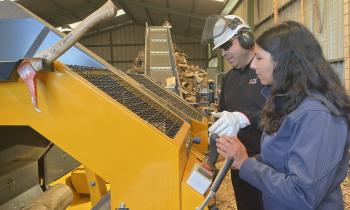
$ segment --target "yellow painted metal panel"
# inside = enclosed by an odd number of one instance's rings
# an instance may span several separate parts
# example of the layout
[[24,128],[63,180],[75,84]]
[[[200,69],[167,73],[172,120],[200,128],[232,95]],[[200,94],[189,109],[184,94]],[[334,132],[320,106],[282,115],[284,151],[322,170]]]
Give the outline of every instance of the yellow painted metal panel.
[[208,149],[208,119],[206,118],[202,118],[204,119],[200,122],[195,120],[192,120],[192,136],[195,137],[200,137],[201,141],[201,143],[199,144],[193,144],[193,147],[199,151],[203,153],[205,153]]
[[188,154],[186,144],[188,140],[190,125],[185,122],[175,137],[172,139],[162,133],[100,90],[89,83],[60,63],[55,63],[55,72],[38,72],[38,104],[42,112],[36,112],[31,102],[28,90],[22,81],[0,84],[0,104],[1,108],[0,113],[0,125],[28,125],[54,143],[111,184],[112,208],[117,208],[122,201],[131,209],[144,210],[142,209],[163,210],[180,209],[180,193],[181,179],[186,163]]
[[201,164],[197,158],[196,157],[196,156],[191,153],[189,157],[188,162],[181,184],[181,198],[182,204],[181,202],[182,208],[184,210],[194,210],[195,208],[200,206],[204,199],[204,195],[199,194],[199,193],[186,184],[187,180],[191,173],[193,168],[196,163]]

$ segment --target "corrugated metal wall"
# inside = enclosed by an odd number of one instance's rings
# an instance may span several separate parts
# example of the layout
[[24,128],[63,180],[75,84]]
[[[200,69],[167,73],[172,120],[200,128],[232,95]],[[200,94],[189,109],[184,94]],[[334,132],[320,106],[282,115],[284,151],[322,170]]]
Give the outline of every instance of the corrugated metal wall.
[[137,56],[139,51],[144,49],[144,35],[145,31],[143,27],[136,25],[128,25],[115,30],[102,33],[83,39],[81,43],[88,48],[119,69],[125,71],[131,68],[132,63]]
[[345,80],[343,72],[344,70],[344,65],[343,61],[334,61],[336,62],[331,62],[331,65],[332,67],[339,76],[340,80],[341,78],[342,83],[344,83],[344,78]]
[[[313,7],[313,1],[304,0],[304,6],[305,24],[311,31],[319,41],[323,49],[324,54],[343,81],[344,78],[343,73],[343,44],[343,0],[319,0],[322,28],[321,32],[317,32],[317,25]],[[255,35],[258,36],[265,30],[274,25],[273,18],[273,0],[260,0],[258,1],[254,1],[254,21]],[[290,20],[301,21],[301,4],[300,0],[279,0],[279,8],[282,8],[279,14],[279,21]],[[244,0],[239,5],[233,14],[240,16],[247,21],[247,7],[248,1]],[[226,70],[230,69],[230,65],[226,62],[224,64],[224,69]]]
[[[343,4],[343,0],[319,0],[320,12],[321,16],[322,32],[317,32],[317,21],[315,17],[313,6],[313,1],[308,1],[304,0],[304,4],[305,24],[311,31],[319,41],[323,49],[324,55],[331,63],[341,78],[343,79]],[[260,34],[265,30],[273,25],[274,25],[272,16],[273,10],[273,0],[259,0],[260,4],[255,6],[255,33],[257,37]],[[293,0],[289,1],[285,0],[279,0],[279,6],[281,7],[285,6],[283,10],[279,14],[279,21],[290,20],[300,21],[301,13],[301,5],[300,0]]]
[[248,5],[248,1],[246,0],[242,1],[241,1],[234,12],[234,15],[236,15],[242,18],[246,21],[247,21],[248,17],[248,10],[247,12]]
[[[139,51],[144,51],[145,35],[145,27],[137,25],[128,25],[115,30],[102,33],[83,39],[81,43],[106,60],[119,69],[125,71],[131,68],[133,61],[137,56]],[[185,35],[172,34],[172,41],[188,55],[187,59],[189,64],[195,64],[205,69],[207,65],[207,52],[206,48],[200,44],[200,39],[192,38],[184,36]]]
[[[324,0],[320,0],[321,20],[323,29],[321,33],[317,32],[316,27],[316,19],[313,13],[313,8],[312,1],[305,1],[305,25],[310,29],[320,42],[323,48],[325,55],[327,59],[332,60],[343,58],[343,0],[334,0],[330,1]],[[274,24],[272,18],[267,20],[265,19],[271,15],[273,6],[271,0],[260,0],[261,3],[260,14],[261,15],[260,20],[266,20],[266,21],[260,24],[259,18],[255,19],[255,24],[257,25],[255,29],[257,35],[261,34],[265,30]],[[279,21],[289,20],[293,20],[300,21],[301,11],[300,1],[293,0],[287,2],[292,2],[279,15]]]

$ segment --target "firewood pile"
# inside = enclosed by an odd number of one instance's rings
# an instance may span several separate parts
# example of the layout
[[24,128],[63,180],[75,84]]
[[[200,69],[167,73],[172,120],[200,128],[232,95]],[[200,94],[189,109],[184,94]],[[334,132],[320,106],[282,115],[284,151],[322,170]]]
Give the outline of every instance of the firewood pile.
[[144,74],[144,62],[145,64],[144,52],[139,50],[138,55],[134,60],[133,65],[132,63],[132,68],[127,71],[127,73],[133,73]]
[[202,89],[206,89],[208,85],[208,75],[206,71],[202,69],[197,65],[192,65],[187,63],[187,55],[179,48],[175,46],[174,45],[175,57],[179,78],[181,86],[182,97],[186,100],[191,103],[195,103],[196,101],[196,94],[202,90]]

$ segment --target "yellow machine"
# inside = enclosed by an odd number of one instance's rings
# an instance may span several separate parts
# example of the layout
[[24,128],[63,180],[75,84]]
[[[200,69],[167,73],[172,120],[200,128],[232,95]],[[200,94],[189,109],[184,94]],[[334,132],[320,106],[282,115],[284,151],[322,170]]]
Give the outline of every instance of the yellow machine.
[[[82,191],[89,191],[91,196],[90,200],[93,204],[100,203],[107,190],[105,183],[109,184],[110,196],[107,207],[113,210],[125,205],[132,210],[192,210],[203,202],[205,193],[211,182],[211,178],[198,166],[202,163],[198,153],[202,155],[207,146],[207,122],[205,117],[191,108],[185,103],[167,92],[162,92],[166,97],[171,96],[172,102],[166,100],[157,95],[81,46],[77,45],[61,57],[59,61],[55,61],[52,71],[37,71],[34,82],[35,91],[28,91],[28,83],[18,78],[17,71],[5,72],[0,68],[0,130],[2,134],[0,149],[0,182],[7,185],[0,185],[0,209],[17,209],[28,200],[35,200],[42,191],[61,177],[68,174],[79,164],[84,165],[85,173],[76,173],[69,178],[77,183],[82,179],[77,177],[87,177],[88,188]],[[53,27],[49,25],[22,7],[13,2],[0,2],[0,29],[4,34],[7,43],[0,51],[0,61],[34,56],[34,51],[59,39]],[[195,136],[203,139],[196,149],[192,150],[192,142]],[[27,36],[19,40],[13,39],[14,34],[21,34],[27,31]],[[91,209],[78,202],[71,208],[78,209]],[[21,44],[23,48],[15,48],[16,44]],[[30,34],[27,27],[31,28]]]
[[188,177],[195,163],[199,161],[192,157],[189,151],[189,139],[190,125],[123,80],[120,76],[109,70],[80,69],[68,68],[57,61],[54,72],[40,72],[37,79],[38,97],[38,104],[42,112],[36,112],[29,98],[28,90],[22,81],[4,83],[0,84],[1,125],[14,126],[25,125],[30,127],[61,148],[111,184],[111,209],[117,208],[120,203],[124,203],[131,209],[150,209],[154,210],[175,209],[193,209],[201,203],[203,196],[188,186],[184,178]]

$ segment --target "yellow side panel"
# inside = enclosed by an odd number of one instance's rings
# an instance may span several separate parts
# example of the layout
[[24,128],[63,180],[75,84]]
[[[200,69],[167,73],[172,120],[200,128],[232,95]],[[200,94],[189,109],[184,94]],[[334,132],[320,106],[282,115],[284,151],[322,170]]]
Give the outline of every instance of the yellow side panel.
[[201,143],[199,144],[193,144],[193,147],[197,150],[203,153],[205,153],[208,149],[208,121],[205,117],[202,121],[202,122],[194,120],[192,120],[192,136],[195,137],[200,137],[201,141]]
[[122,201],[131,209],[144,210],[180,210],[180,184],[181,168],[184,168],[185,160],[183,156],[190,126],[185,122],[176,136],[172,139],[162,133],[113,99],[70,71],[60,63],[55,63],[55,72],[38,72],[38,104],[42,112],[36,112],[31,102],[28,90],[22,81],[5,83],[0,83],[0,125],[28,125],[51,141],[111,184],[112,204],[113,209],[117,208]]
[[193,154],[190,154],[183,178],[181,184],[181,195],[182,201],[181,205],[183,210],[195,210],[195,208],[200,206],[204,199],[204,195],[202,195],[189,186],[186,182],[192,171],[192,170],[196,163],[201,164]]

